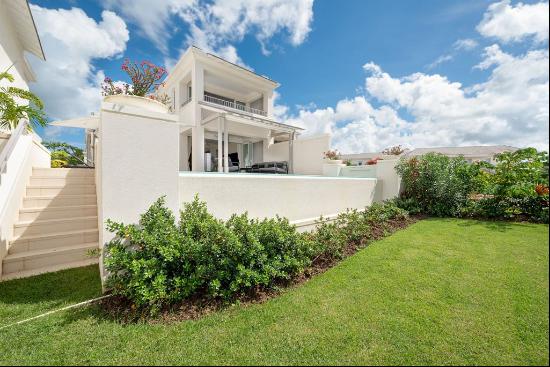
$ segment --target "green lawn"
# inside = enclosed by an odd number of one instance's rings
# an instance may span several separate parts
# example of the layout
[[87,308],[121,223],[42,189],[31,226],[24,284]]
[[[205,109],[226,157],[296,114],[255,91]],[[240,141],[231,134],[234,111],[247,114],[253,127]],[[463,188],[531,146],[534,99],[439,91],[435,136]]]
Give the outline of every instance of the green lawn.
[[[238,306],[196,321],[188,321],[167,325],[119,324],[101,317],[95,306],[58,313],[29,323],[0,330],[0,364],[390,364],[548,364],[549,303],[548,226],[459,220],[425,220],[372,245],[326,273],[262,305]],[[72,302],[77,302],[100,293],[96,269],[86,268],[19,281],[0,283],[0,326]]]

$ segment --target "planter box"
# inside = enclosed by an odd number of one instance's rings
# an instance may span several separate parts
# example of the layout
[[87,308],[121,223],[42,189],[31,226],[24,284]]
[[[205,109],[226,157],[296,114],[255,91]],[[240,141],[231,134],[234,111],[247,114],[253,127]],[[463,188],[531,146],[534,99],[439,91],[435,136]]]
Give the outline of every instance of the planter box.
[[128,106],[137,108],[153,112],[164,113],[169,113],[169,108],[165,104],[149,98],[137,96],[129,95],[113,95],[104,97],[104,102],[106,102]]
[[340,176],[344,177],[367,178],[377,178],[377,165],[365,165],[363,166],[346,166],[341,169]]
[[334,177],[338,177],[342,168],[345,167],[343,164],[325,163],[323,165],[323,176]]

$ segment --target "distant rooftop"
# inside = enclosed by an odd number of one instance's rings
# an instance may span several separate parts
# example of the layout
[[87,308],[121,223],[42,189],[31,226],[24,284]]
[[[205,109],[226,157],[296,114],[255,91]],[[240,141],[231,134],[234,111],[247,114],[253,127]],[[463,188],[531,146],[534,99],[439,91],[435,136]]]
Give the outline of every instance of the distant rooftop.
[[408,152],[403,155],[408,156],[418,156],[433,152],[451,156],[477,157],[482,156],[493,156],[500,153],[507,152],[512,152],[520,149],[515,147],[504,145],[496,145],[494,146],[476,146],[454,147],[445,147],[423,148],[418,148]]

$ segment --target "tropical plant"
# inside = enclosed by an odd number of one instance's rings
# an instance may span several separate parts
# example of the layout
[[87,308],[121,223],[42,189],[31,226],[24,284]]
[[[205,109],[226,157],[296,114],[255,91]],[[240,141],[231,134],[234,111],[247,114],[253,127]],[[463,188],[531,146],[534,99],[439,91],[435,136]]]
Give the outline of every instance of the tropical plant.
[[429,153],[425,155],[408,159],[402,159],[396,167],[397,172],[402,178],[404,190],[401,196],[405,199],[410,199],[407,204],[413,206],[411,200],[416,201],[423,213],[436,216],[457,216],[462,212],[462,208],[467,205],[471,193],[477,191],[476,180],[480,168],[476,165],[471,165],[462,157],[451,158],[438,153]]
[[132,83],[120,83],[120,86],[113,82],[112,78],[106,77],[102,86],[102,95],[108,95],[125,94],[145,97],[143,96],[153,95],[162,84],[162,80],[167,74],[166,69],[160,66],[154,64],[148,61],[143,61],[140,63],[133,62],[126,58],[121,68],[129,77]]
[[[15,129],[22,119],[27,119],[29,122],[28,128],[31,129],[41,126],[46,126],[48,122],[44,110],[43,112],[44,105],[40,98],[31,92],[14,86],[0,86],[0,128],[11,130]],[[5,81],[9,83],[14,83],[14,76],[8,72],[9,69],[0,73],[0,82]]]
[[338,150],[329,150],[325,152],[323,152],[323,158],[330,160],[339,160],[341,156]]
[[400,145],[396,145],[396,146],[389,147],[384,149],[382,152],[382,154],[387,155],[394,155],[398,156],[405,152],[407,150]]
[[87,165],[84,159],[84,150],[70,144],[63,142],[43,142],[43,145],[51,151],[51,168],[59,168],[68,166]]

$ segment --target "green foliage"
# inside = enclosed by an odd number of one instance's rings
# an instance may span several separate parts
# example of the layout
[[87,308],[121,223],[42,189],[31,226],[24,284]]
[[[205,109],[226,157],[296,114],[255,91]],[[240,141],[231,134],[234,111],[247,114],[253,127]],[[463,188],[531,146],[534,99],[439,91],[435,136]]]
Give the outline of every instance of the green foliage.
[[268,289],[298,276],[317,259],[322,258],[330,261],[342,258],[348,246],[360,247],[387,230],[387,224],[393,220],[405,220],[408,214],[393,203],[375,204],[361,212],[355,210],[342,214],[333,222],[320,221],[318,232],[300,234],[288,220],[280,217],[260,220],[249,218],[247,214],[235,215],[225,222],[215,218],[207,210],[206,204],[196,199],[181,210],[179,224],[161,197],[141,217],[138,225],[126,225],[108,220],[106,228],[117,235],[106,247],[105,267],[109,274],[107,285],[116,294],[126,297],[141,309],[156,311],[163,307],[194,297],[216,298],[229,301],[259,289]]
[[470,194],[477,189],[478,182],[477,178],[480,171],[480,166],[470,164],[462,157],[450,158],[444,155],[435,153],[430,153],[423,156],[410,159],[402,159],[395,169],[401,177],[405,188],[403,198],[410,199],[409,204],[414,200],[424,213],[436,216],[457,216],[466,205]]
[[400,208],[392,201],[387,201],[383,203],[375,203],[361,211],[353,210],[349,210],[344,213],[339,214],[337,218],[333,221],[321,219],[315,232],[311,235],[316,247],[316,258],[322,257],[327,260],[334,260],[341,259],[344,255],[344,250],[350,246],[355,247],[364,247],[369,241],[386,233],[389,229],[388,225],[390,221],[403,221],[408,219],[408,213],[404,210]]
[[155,309],[195,296],[205,296],[229,300],[259,287],[270,288],[280,281],[287,280],[301,272],[309,265],[313,250],[312,244],[285,219],[279,218],[259,221],[249,219],[246,214],[232,216],[226,223],[213,217],[207,210],[206,205],[197,198],[184,206],[179,224],[176,225],[174,216],[164,204],[164,198],[160,198],[142,215],[138,225],[126,225],[108,221],[107,228],[118,236],[107,245],[105,265],[110,274],[108,285],[115,293],[131,299],[137,306]]
[[[28,119],[29,123],[29,130],[38,126],[46,126],[48,122],[45,114],[43,110],[44,106],[42,100],[29,91],[19,88],[11,86],[0,86],[0,128],[12,130],[16,128],[20,120],[24,119]],[[0,72],[0,82],[5,80],[9,83],[14,83],[14,77],[8,71]],[[27,101],[23,103],[19,101]]]
[[412,214],[419,212],[435,216],[500,218],[505,219],[526,219],[531,221],[548,223],[548,152],[539,152],[533,147],[497,155],[495,166],[484,162],[469,164],[462,158],[449,158],[439,154],[429,154],[425,156],[408,160],[402,160],[396,170],[402,177],[405,190],[400,198],[395,201],[397,205],[407,210]]
[[51,151],[51,168],[59,168],[69,166],[86,165],[84,161],[84,150],[75,146],[62,142],[43,142],[43,145]]

